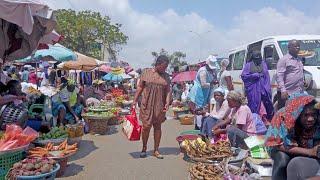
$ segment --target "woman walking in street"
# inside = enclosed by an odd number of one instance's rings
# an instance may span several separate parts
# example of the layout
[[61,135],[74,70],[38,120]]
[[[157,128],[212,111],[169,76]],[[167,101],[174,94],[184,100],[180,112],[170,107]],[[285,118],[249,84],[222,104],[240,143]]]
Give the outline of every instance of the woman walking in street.
[[142,133],[142,138],[143,144],[142,151],[140,155],[141,158],[144,158],[148,155],[146,154],[147,148],[147,144],[151,127],[153,127],[154,131],[154,151],[153,156],[159,159],[163,159],[163,157],[159,151],[159,146],[161,138],[161,124],[165,121],[166,117],[166,111],[168,110],[171,100],[171,96],[170,79],[169,75],[165,72],[169,64],[169,60],[167,56],[161,55],[156,60],[154,68],[148,68],[143,71],[141,75],[140,80],[137,91],[134,98],[133,107],[135,107],[140,96],[142,97],[141,101],[140,112],[139,117],[143,124]]

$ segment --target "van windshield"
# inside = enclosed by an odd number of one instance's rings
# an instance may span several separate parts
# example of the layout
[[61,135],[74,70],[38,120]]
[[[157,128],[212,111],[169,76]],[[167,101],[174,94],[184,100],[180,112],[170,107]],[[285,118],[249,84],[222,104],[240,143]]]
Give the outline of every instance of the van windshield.
[[[300,43],[300,49],[299,56],[303,57],[305,58],[305,62],[304,65],[307,66],[320,66],[320,40],[301,40]],[[284,55],[288,53],[288,42],[290,41],[278,41],[278,43],[280,47],[283,54]]]

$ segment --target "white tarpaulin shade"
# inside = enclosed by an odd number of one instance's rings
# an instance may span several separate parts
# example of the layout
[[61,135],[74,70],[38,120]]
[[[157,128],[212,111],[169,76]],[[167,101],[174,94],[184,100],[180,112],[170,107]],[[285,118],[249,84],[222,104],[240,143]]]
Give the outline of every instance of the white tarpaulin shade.
[[52,10],[46,5],[45,1],[39,0],[0,0],[0,26],[3,28],[0,28],[0,59],[7,61],[11,61],[17,59],[21,59],[31,55],[34,50],[37,49],[39,41],[44,35],[51,33],[56,25],[56,21],[54,19],[52,15]]
[[59,42],[62,37],[60,34],[58,34],[54,29],[51,33],[47,34],[40,39],[39,43],[46,44],[50,44],[54,45],[55,43]]

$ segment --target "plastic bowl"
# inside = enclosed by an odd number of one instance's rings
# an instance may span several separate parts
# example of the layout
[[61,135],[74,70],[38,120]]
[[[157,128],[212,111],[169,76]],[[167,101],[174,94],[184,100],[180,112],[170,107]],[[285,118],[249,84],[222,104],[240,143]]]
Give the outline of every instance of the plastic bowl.
[[201,136],[194,134],[187,134],[185,135],[181,135],[176,138],[176,139],[178,142],[180,148],[180,152],[182,153],[186,153],[184,149],[183,148],[182,149],[180,145],[184,140],[188,139],[189,140],[195,140],[199,137]]
[[180,136],[187,135],[196,135],[201,134],[200,130],[187,130],[189,131],[184,131],[180,133]]
[[179,146],[181,142],[187,139],[190,140],[195,140],[199,137],[201,137],[201,136],[194,134],[188,134],[184,135],[181,135],[176,138],[177,142],[178,140]]

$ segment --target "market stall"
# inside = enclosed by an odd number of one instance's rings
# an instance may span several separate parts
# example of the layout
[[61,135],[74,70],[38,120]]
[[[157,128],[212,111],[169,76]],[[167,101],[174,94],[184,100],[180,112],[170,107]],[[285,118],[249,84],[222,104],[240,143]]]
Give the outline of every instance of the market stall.
[[263,145],[264,143],[264,136],[252,136],[244,140],[249,148],[248,150],[231,147],[231,144],[226,136],[222,136],[218,139],[208,139],[201,135],[199,131],[187,131],[180,134],[177,138],[181,151],[185,155],[184,160],[190,163],[190,168],[188,169],[189,179],[194,180],[219,179],[262,179],[260,177],[271,176],[272,170],[272,162],[267,153]]

